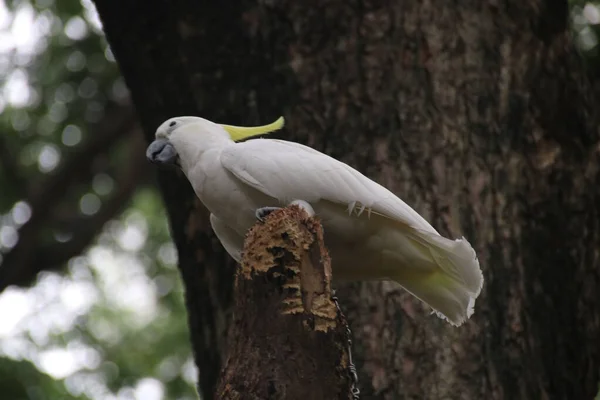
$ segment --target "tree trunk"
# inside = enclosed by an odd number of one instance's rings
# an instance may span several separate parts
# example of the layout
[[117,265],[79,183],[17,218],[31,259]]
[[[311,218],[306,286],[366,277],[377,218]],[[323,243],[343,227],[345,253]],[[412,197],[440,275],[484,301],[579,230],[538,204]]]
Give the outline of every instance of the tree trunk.
[[[482,2],[380,1],[305,1],[156,2],[96,0],[108,39],[131,91],[148,140],[159,124],[169,117],[188,114],[236,125],[264,123],[283,113],[289,124],[278,136],[308,144],[346,162],[393,190],[447,236],[466,235],[477,251],[487,281],[470,323],[456,329],[430,315],[427,309],[392,282],[356,283],[341,287],[339,294],[354,333],[361,390],[368,399],[591,399],[597,391],[600,378],[600,235],[599,113],[595,94],[569,38],[567,1],[516,0]],[[206,213],[180,173],[159,172],[160,184],[168,208],[186,290],[192,343],[200,373],[200,387],[206,399],[212,395],[227,346],[223,338],[230,319],[232,265],[210,232]]]
[[230,327],[227,361],[216,392],[216,399],[255,399],[318,400],[351,399],[351,382],[349,372],[348,340],[345,321],[338,311],[331,293],[331,269],[329,257],[323,243],[322,229],[317,219],[309,218],[297,205],[273,213],[261,224],[254,225],[246,237],[243,260],[235,275],[233,322]]

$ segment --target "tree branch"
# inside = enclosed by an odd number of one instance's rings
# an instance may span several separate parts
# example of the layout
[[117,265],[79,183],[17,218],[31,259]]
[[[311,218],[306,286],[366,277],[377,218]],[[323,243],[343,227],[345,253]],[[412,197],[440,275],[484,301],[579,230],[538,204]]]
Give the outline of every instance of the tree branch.
[[[137,185],[143,175],[145,163],[143,137],[138,129],[130,129],[126,132],[118,130],[109,134],[110,138],[92,140],[82,153],[88,154],[88,160],[81,160],[81,153],[72,157],[87,165],[91,163],[97,154],[92,150],[105,152],[104,147],[107,143],[113,144],[116,138],[129,136],[129,151],[131,155],[127,164],[123,166],[113,194],[104,201],[99,211],[90,217],[79,215],[70,224],[71,240],[64,243],[41,244],[39,229],[41,225],[50,223],[50,218],[46,214],[55,209],[56,204],[52,203],[62,200],[62,196],[52,197],[56,192],[56,187],[47,186],[49,182],[57,180],[54,176],[48,178],[48,182],[41,185],[46,188],[49,203],[44,208],[40,205],[34,206],[35,202],[31,202],[33,213],[31,219],[19,231],[19,240],[17,244],[5,257],[0,266],[0,292],[10,285],[25,285],[31,282],[41,270],[56,270],[72,257],[84,250],[91,242],[105,223],[121,211],[131,196]],[[69,172],[65,180],[73,180],[80,172]],[[75,169],[82,169],[81,165],[72,163],[72,159],[65,164]],[[36,206],[40,212],[35,214]],[[60,181],[62,186],[64,182]]]
[[19,172],[18,167],[18,163],[5,135],[0,135],[0,164],[3,174],[6,178],[10,186],[16,189],[17,193],[23,196],[24,186],[23,182],[25,181]]
[[347,351],[346,323],[344,317],[338,314],[336,306],[331,297],[331,269],[329,257],[323,243],[322,227],[316,219],[307,217],[306,213],[296,205],[272,213],[263,224],[256,224],[247,235],[242,263],[236,272],[234,310],[233,322],[229,332],[230,343],[226,365],[222,372],[216,395],[216,399],[347,399],[351,398],[351,383],[348,373],[349,357]]
[[99,211],[91,216],[79,216],[76,221],[72,222],[69,232],[71,239],[65,243],[48,245],[42,247],[38,250],[32,264],[47,270],[55,270],[61,268],[67,261],[87,248],[101,230],[105,223],[116,216],[125,206],[135,190],[140,179],[146,170],[147,163],[144,152],[139,150],[143,147],[143,137],[141,133],[132,137],[129,144],[131,156],[128,163],[123,169],[116,184],[116,189],[108,199],[104,201]]
[[92,127],[88,141],[79,148],[53,173],[31,187],[29,193],[27,201],[32,209],[32,217],[22,229],[27,229],[31,226],[37,226],[53,210],[53,206],[61,200],[63,195],[73,182],[92,175],[90,168],[81,167],[90,165],[92,160],[99,154],[106,153],[118,140],[127,136],[135,130],[136,120],[132,105],[113,105],[107,107],[104,118],[96,125]]

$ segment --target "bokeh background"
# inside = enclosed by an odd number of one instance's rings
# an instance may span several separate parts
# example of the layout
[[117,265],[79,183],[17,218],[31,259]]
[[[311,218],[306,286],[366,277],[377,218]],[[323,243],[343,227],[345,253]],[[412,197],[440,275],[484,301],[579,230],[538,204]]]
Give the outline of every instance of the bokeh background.
[[[90,0],[0,1],[0,398],[10,400],[33,399],[198,399],[195,389],[196,372],[188,339],[182,290],[177,270],[177,254],[171,239],[161,199],[155,186],[153,169],[144,159],[145,145],[124,83],[103,34],[101,23]],[[583,57],[592,69],[598,69],[598,35],[600,31],[600,9],[596,2],[570,1],[572,31]]]

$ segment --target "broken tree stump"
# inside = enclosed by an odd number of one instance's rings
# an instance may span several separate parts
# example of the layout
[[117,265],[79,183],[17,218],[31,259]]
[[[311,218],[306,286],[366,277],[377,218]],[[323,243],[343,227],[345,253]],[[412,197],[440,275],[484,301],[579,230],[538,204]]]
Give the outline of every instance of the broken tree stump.
[[236,272],[234,294],[234,314],[229,333],[229,348],[225,366],[222,370],[215,399],[308,399],[315,400],[352,399],[351,388],[352,383],[349,373],[348,339],[345,320],[332,300],[330,259],[323,242],[323,230],[317,219],[309,217],[304,210],[296,205],[272,212],[263,223],[257,223],[246,236],[242,261]]

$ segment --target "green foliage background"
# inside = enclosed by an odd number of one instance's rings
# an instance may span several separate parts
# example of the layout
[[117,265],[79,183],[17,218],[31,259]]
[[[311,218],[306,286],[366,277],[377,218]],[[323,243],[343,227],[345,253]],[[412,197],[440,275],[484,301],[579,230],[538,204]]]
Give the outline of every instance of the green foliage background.
[[[11,400],[32,399],[197,399],[194,385],[196,372],[191,357],[181,285],[176,267],[176,252],[170,238],[162,202],[153,184],[149,165],[148,172],[137,178],[135,189],[120,209],[101,229],[96,238],[81,254],[74,255],[59,272],[42,272],[33,286],[23,289],[11,287],[0,294],[0,397]],[[93,135],[92,126],[107,117],[107,108],[127,109],[128,94],[100,28],[91,0],[23,0],[4,3],[0,10],[0,140],[16,169],[0,163],[0,263],[18,241],[19,229],[32,216],[28,200],[40,182],[57,171],[69,156],[77,153]],[[91,164],[87,178],[73,183],[62,195],[60,205],[40,230],[39,245],[56,246],[71,240],[68,228],[71,220],[81,220],[99,213],[118,185],[121,164],[127,163],[132,151],[141,151],[126,142],[118,142]],[[573,36],[591,68],[598,68],[598,40],[600,12],[593,3],[570,0]]]
[[[31,289],[10,287],[0,295],[0,398],[10,400],[33,399],[197,399],[194,386],[196,372],[191,357],[182,289],[176,267],[176,252],[170,238],[162,202],[152,182],[152,168],[147,166],[148,174],[141,177],[130,199],[120,208],[124,211],[105,224],[91,245],[81,254],[73,258],[58,272],[42,272]],[[14,172],[0,166],[0,261],[16,243],[19,227],[32,216],[27,200],[37,184],[58,171],[65,160],[79,151],[94,133],[89,127],[106,117],[106,107],[126,107],[128,94],[106,42],[91,2],[74,0],[9,1],[0,8],[0,126],[2,142],[18,166]],[[89,179],[73,183],[63,195],[52,223],[44,224],[39,243],[56,247],[69,239],[67,232],[70,220],[94,216],[117,188],[119,168],[130,156],[131,144],[118,142],[91,167]],[[59,215],[62,209],[66,213],[66,223]]]

